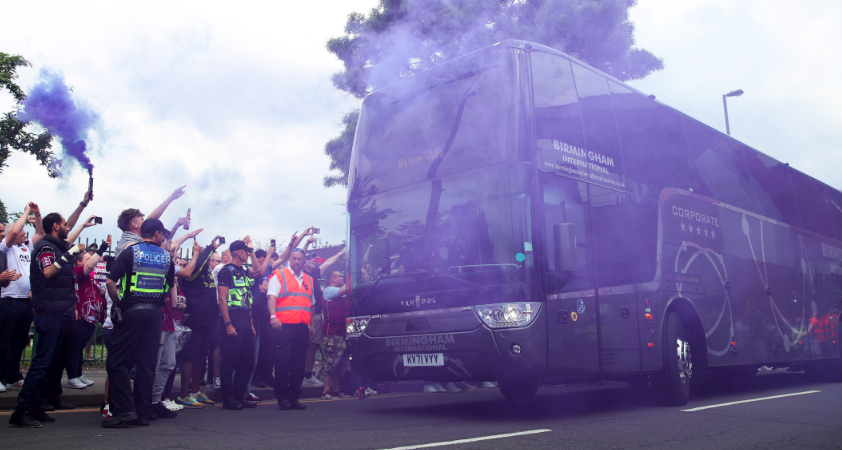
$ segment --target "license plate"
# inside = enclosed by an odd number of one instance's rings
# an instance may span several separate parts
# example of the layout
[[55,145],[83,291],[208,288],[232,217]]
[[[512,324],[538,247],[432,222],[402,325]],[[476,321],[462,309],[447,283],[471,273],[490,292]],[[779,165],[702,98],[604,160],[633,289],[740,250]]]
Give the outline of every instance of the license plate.
[[433,354],[403,354],[403,363],[405,367],[432,366],[444,366],[443,353],[435,353]]

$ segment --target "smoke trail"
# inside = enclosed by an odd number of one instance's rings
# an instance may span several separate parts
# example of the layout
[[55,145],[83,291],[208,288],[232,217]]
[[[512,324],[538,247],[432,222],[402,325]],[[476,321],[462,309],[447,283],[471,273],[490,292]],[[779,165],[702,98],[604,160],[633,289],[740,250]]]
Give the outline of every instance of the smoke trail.
[[[82,167],[91,174],[93,166],[87,154],[87,144],[84,139],[89,131],[99,120],[98,114],[73,100],[71,96],[71,89],[64,83],[64,78],[60,73],[47,69],[41,69],[38,82],[31,90],[23,104],[24,108],[16,117],[21,121],[35,121],[44,127],[52,134],[60,138],[66,155],[76,159]],[[57,159],[54,169],[61,176],[60,168],[63,162]]]

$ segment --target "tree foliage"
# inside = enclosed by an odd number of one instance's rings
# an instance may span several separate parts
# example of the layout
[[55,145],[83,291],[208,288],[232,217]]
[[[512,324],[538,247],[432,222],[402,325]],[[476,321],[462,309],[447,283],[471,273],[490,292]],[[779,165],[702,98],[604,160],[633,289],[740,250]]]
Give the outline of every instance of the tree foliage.
[[[638,79],[663,68],[662,60],[646,50],[635,47],[634,25],[629,19],[629,11],[637,0],[380,0],[380,5],[366,14],[354,12],[349,15],[344,35],[330,39],[326,48],[343,62],[344,70],[331,76],[334,86],[360,99],[372,91],[466,53],[506,39],[518,39],[539,43],[557,49],[623,81]],[[326,143],[325,152],[331,159],[330,171],[339,170],[339,174],[325,176],[324,186],[347,185],[350,153],[359,111],[354,109],[343,117],[341,135]]]
[[[26,131],[25,129],[29,122],[16,120],[17,106],[13,111],[4,113],[0,122],[0,175],[7,166],[7,160],[12,149],[28,153],[36,157],[40,164],[46,168],[49,176],[55,179],[58,175],[54,169],[55,154],[51,151],[51,145],[52,136],[46,131],[39,134]],[[18,77],[16,71],[18,67],[27,67],[31,64],[19,55],[10,55],[0,51],[0,87],[8,91],[20,106],[26,98],[25,92],[14,82]]]

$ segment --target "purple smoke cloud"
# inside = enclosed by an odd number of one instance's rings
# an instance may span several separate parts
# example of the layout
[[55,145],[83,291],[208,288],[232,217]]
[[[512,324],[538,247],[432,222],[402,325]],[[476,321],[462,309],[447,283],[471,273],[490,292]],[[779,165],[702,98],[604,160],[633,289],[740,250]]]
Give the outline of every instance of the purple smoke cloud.
[[[87,144],[84,139],[89,131],[99,120],[98,114],[83,105],[76,102],[71,96],[71,89],[66,85],[62,74],[48,69],[41,69],[38,82],[31,90],[23,104],[23,110],[17,114],[17,120],[37,122],[55,136],[59,137],[66,154],[78,161],[80,165],[91,174],[93,166],[87,154]],[[57,169],[61,166],[62,160],[57,160],[55,170],[61,175]]]

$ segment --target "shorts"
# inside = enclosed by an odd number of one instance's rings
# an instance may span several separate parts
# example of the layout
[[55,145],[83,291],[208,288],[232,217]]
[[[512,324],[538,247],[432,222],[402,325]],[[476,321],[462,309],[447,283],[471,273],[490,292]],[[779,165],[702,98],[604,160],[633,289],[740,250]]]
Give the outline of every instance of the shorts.
[[324,362],[323,369],[326,374],[330,376],[343,376],[349,367],[349,363],[347,351],[347,344],[345,336],[340,336],[328,335],[323,337],[323,345],[322,350],[324,358]]
[[310,328],[315,330],[314,336],[309,342],[314,344],[321,345],[323,342],[323,329],[322,331],[323,318],[321,314],[311,316],[311,321]]
[[201,360],[207,357],[208,350],[211,343],[212,332],[213,326],[203,326],[191,328],[191,336],[178,355],[182,361],[192,361]]

